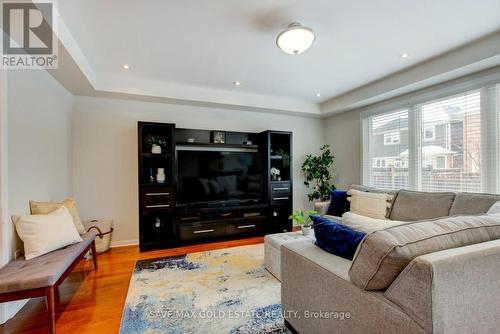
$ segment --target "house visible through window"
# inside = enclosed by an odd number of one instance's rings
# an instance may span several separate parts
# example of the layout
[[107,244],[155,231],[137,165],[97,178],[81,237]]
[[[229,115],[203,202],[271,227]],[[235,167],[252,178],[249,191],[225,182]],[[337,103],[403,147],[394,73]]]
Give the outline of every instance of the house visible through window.
[[[422,158],[425,162],[422,171],[421,189],[425,191],[462,191],[481,192],[481,171],[473,166],[480,164],[481,148],[481,109],[480,104],[481,94],[479,90],[475,90],[422,104],[421,108],[421,125],[424,135],[421,151]],[[426,138],[434,127],[434,139],[431,143],[427,143]],[[451,161],[450,168],[446,169],[446,161]]]
[[436,157],[436,168],[439,169],[445,169],[446,167],[446,157],[444,156],[440,156]]
[[[363,160],[373,162],[369,164],[364,163],[363,176],[364,184],[387,189],[399,189],[403,188],[426,191],[489,192],[500,192],[500,95],[500,84],[492,87],[468,91],[443,98],[419,104],[411,105],[409,109],[372,115],[363,118]],[[480,101],[491,101],[483,105]],[[483,120],[489,121],[482,125]]]
[[384,145],[390,145],[399,144],[400,142],[400,133],[398,132],[391,132],[389,133],[385,133],[384,136]]
[[429,126],[425,128],[423,132],[423,139],[426,141],[434,140],[435,138],[435,126]]
[[368,136],[365,141],[369,147],[366,157],[366,162],[370,161],[371,163],[364,166],[370,180],[370,184],[375,187],[387,189],[392,188],[406,188],[408,185],[408,170],[399,167],[405,165],[405,160],[409,158],[404,152],[408,150],[408,110],[401,110],[387,113],[371,117],[365,125]]

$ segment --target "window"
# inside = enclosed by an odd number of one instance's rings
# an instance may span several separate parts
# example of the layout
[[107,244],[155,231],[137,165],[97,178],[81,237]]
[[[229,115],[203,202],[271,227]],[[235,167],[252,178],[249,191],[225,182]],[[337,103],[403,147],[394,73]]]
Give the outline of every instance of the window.
[[400,142],[400,133],[398,132],[391,132],[389,133],[385,133],[384,136],[384,145],[392,145],[399,144]]
[[370,186],[388,189],[409,189],[427,191],[483,192],[500,193],[500,85],[492,85],[436,99],[430,99],[421,103],[408,104],[408,109],[383,113],[376,113],[369,111],[362,115],[363,123],[363,161],[385,160],[384,169],[381,162],[363,164],[363,183]]
[[386,160],[384,159],[378,159],[377,158],[373,159],[374,162],[373,167],[376,168],[385,168],[386,166]]
[[[481,92],[476,90],[423,104],[421,108],[421,126],[424,130],[422,135],[421,154],[422,158],[425,162],[422,167],[422,178],[421,185],[423,191],[462,191],[481,192],[480,160],[481,152],[481,125],[480,102]],[[425,143],[426,131],[430,128],[429,124],[438,124],[434,126],[434,140],[431,144]],[[446,160],[450,161],[450,168],[446,169]]]
[[408,158],[404,155],[408,150],[407,142],[408,130],[407,132],[408,120],[408,110],[401,110],[380,115],[370,118],[366,127],[369,134],[366,140],[370,148],[368,154],[367,161],[374,162],[365,168],[370,180],[370,184],[375,187],[387,189],[392,188],[406,188],[408,179],[408,171],[403,169],[395,168],[395,162],[397,158],[403,165],[403,160]]
[[429,126],[425,128],[423,132],[423,140],[426,141],[430,141],[435,139],[435,126]]

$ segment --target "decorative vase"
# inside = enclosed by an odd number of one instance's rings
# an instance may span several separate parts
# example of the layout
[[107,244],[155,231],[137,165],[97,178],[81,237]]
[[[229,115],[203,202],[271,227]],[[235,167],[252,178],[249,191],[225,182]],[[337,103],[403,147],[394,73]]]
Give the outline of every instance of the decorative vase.
[[311,230],[311,226],[301,226],[302,234],[305,236],[309,235]]
[[156,179],[157,183],[161,183],[159,184],[165,183],[165,177],[164,168],[158,168],[157,170]]
[[154,154],[161,154],[162,152],[161,146],[159,145],[153,144],[151,148],[151,153]]
[[150,183],[154,183],[155,179],[153,175],[153,168],[150,168],[149,171],[149,179]]

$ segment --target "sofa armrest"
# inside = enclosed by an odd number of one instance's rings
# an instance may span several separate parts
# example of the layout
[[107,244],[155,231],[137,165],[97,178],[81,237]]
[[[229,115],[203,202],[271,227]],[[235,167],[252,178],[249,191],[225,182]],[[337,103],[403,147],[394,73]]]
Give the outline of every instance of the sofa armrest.
[[315,202],[314,205],[314,210],[316,211],[322,216],[326,215],[329,207],[330,203],[329,201],[323,201],[319,202]]
[[500,265],[500,240],[486,242],[437,252],[418,257],[412,261],[385,292],[386,297],[399,306],[427,331],[435,333],[486,333],[495,332],[500,325]]

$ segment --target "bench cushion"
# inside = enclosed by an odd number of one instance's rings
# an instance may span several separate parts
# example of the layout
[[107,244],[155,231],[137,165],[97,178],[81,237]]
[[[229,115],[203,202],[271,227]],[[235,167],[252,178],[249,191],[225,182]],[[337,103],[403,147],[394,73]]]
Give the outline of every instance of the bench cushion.
[[94,231],[82,235],[83,241],[30,260],[25,260],[24,257],[11,261],[7,265],[0,269],[0,294],[46,287],[54,285],[67,269],[92,242],[96,235]]

